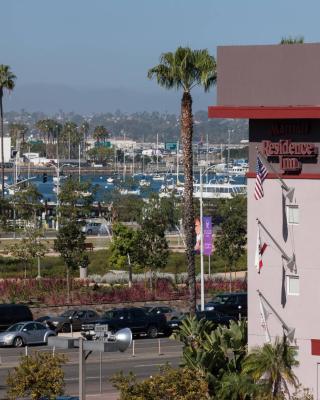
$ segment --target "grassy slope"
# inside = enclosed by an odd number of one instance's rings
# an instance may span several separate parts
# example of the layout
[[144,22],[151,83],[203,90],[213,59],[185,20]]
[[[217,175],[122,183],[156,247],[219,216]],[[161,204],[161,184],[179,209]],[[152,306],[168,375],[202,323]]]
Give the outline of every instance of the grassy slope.
[[[108,261],[108,250],[99,250],[89,254],[90,262],[88,273],[91,274],[98,274],[102,275],[112,268]],[[8,257],[0,257],[0,278],[15,277],[24,277],[24,264]],[[41,260],[41,274],[45,277],[63,277],[65,269],[62,260],[58,257],[46,257]],[[185,257],[183,253],[171,253],[169,259],[168,263],[164,271],[173,273],[186,272],[185,261]],[[215,254],[211,258],[211,273],[218,272],[224,272],[225,268],[223,260]],[[27,267],[27,277],[35,277],[37,274],[37,265],[34,261],[33,265]],[[240,260],[237,266],[237,270],[247,270],[246,254]],[[199,273],[200,267],[200,257],[196,255],[196,262],[197,270]],[[208,272],[208,257],[204,257],[205,261],[204,265],[205,269],[205,272]],[[78,271],[75,271],[74,275],[78,277]]]

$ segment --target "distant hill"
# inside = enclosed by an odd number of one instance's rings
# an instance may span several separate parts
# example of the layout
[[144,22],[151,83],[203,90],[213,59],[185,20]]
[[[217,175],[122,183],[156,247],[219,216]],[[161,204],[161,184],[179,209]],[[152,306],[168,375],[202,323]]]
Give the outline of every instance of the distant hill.
[[[7,122],[21,122],[27,124],[29,128],[29,132],[36,133],[34,126],[37,121],[44,118],[51,117],[56,119],[63,123],[67,121],[73,121],[78,125],[85,120],[89,122],[91,133],[96,125],[104,125],[110,132],[113,137],[117,137],[133,139],[139,142],[155,142],[158,133],[160,142],[176,141],[180,136],[180,124],[178,114],[142,111],[144,112],[126,113],[120,111],[90,114],[79,114],[72,112],[61,112],[51,115],[40,112],[29,112],[24,109],[19,112],[6,112],[5,117]],[[228,131],[230,131],[231,143],[240,143],[241,139],[248,139],[248,126],[247,121],[227,119],[223,120],[216,120],[208,119],[207,111],[202,111],[194,112],[194,142],[204,144],[208,138],[209,143],[227,143],[228,139]]]

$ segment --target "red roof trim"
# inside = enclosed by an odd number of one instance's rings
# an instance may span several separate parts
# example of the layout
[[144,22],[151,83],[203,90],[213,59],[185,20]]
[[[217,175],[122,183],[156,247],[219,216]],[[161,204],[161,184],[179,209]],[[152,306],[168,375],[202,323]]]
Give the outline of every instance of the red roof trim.
[[[320,179],[320,174],[318,173],[302,173],[298,175],[290,175],[280,174],[280,177],[284,179]],[[256,178],[256,173],[254,172],[249,172],[245,174],[247,178]],[[277,179],[278,177],[276,174],[272,173],[268,173],[267,178],[268,179]]]
[[240,107],[232,106],[208,106],[208,118],[224,118],[247,119],[290,119],[305,118],[309,119],[316,118],[320,118],[320,106],[258,106],[238,106]]

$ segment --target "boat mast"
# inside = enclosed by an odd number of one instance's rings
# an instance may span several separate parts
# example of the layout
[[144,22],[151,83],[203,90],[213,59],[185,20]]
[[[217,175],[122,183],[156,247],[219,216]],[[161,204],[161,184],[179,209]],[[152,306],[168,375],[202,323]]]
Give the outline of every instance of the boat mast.
[[81,169],[80,156],[81,146],[79,141],[78,156],[78,166],[79,180],[79,184],[81,180]]
[[176,150],[176,183],[178,186],[179,182],[179,140],[177,141]]
[[229,183],[229,170],[230,154],[230,137],[231,131],[232,130],[228,129],[228,141],[227,158],[227,182]]
[[157,174],[158,172],[158,134],[157,132],[157,136],[156,151],[156,160]]
[[[207,132],[207,136],[206,139],[207,139],[206,143],[207,141],[206,146],[206,168],[208,168],[209,167],[208,162],[209,147],[208,140],[208,134]],[[207,169],[206,178],[206,184],[208,184],[208,171]]]

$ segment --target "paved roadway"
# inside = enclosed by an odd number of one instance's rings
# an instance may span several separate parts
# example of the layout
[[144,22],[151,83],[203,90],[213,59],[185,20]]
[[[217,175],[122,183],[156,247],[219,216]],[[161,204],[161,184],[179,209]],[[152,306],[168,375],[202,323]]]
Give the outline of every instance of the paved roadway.
[[[109,393],[108,399],[111,394],[116,392],[109,380],[111,376],[120,371],[127,373],[131,371],[140,378],[145,378],[158,372],[160,367],[168,363],[174,366],[178,366],[180,361],[181,353],[181,344],[170,339],[164,338],[160,338],[160,356],[159,353],[159,341],[156,339],[141,339],[135,340],[135,353],[134,357],[132,344],[125,353],[108,353],[102,354],[102,393]],[[19,360],[21,354],[25,354],[25,349],[3,348],[0,351],[0,399],[4,399],[6,391],[5,382],[8,371],[18,364]],[[69,350],[59,350],[67,355],[68,361],[64,368],[65,373],[66,393],[72,395],[78,395],[78,353],[77,349],[71,349]],[[87,394],[98,394],[100,391],[100,357],[99,353],[92,353],[88,358],[86,362],[86,390]],[[47,346],[34,346],[28,348],[29,354],[35,351],[53,351]]]

